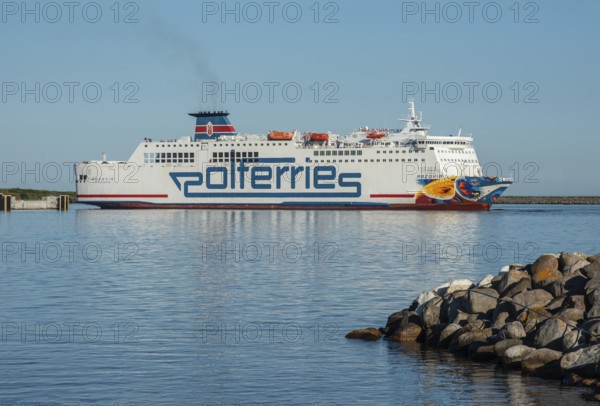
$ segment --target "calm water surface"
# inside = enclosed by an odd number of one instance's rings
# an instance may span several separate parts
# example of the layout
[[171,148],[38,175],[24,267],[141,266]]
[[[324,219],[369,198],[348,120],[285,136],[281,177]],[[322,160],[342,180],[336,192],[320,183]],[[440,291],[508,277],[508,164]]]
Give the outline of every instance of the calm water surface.
[[543,253],[564,251],[600,252],[600,243],[596,226],[600,213],[598,206],[500,206],[489,213],[221,211],[102,211],[77,206],[69,212],[16,212],[0,215],[1,256],[0,267],[0,405],[9,404],[219,404],[300,404],[323,405],[368,404],[515,404],[580,404],[587,390],[560,387],[558,383],[529,378],[488,365],[467,362],[442,352],[384,341],[369,343],[344,340],[345,333],[355,328],[384,325],[387,315],[407,307],[418,294],[454,278],[467,278],[477,281],[507,263],[530,262]]

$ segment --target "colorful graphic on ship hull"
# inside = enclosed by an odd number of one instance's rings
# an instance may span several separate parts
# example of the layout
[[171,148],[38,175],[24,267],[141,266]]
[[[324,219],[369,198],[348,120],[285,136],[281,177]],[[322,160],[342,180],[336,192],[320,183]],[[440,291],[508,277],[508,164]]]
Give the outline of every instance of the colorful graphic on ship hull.
[[447,204],[478,203],[493,204],[497,202],[500,196],[512,182],[496,177],[459,177],[455,176],[436,179],[418,179],[418,183],[422,186],[415,198],[415,204]]

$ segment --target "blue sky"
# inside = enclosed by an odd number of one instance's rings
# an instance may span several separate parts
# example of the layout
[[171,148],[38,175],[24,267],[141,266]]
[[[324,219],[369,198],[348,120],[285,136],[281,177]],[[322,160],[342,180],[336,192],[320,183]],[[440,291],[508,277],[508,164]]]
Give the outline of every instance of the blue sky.
[[[3,2],[0,29],[2,99],[0,105],[0,153],[2,186],[73,189],[65,166],[60,177],[55,176],[55,164],[100,158],[102,151],[111,159],[126,159],[142,138],[175,138],[192,134],[194,121],[185,114],[205,108],[229,109],[232,121],[239,132],[264,132],[270,129],[330,130],[344,134],[360,126],[394,127],[407,110],[402,100],[412,88],[418,107],[434,133],[472,133],[481,163],[500,168],[503,176],[518,177],[510,192],[517,195],[599,195],[600,189],[597,153],[600,149],[598,103],[600,61],[598,51],[600,1],[572,1],[477,2],[472,11],[462,2],[426,2],[406,2],[396,1],[272,2],[272,17],[265,2],[201,2],[197,1],[81,2],[71,10],[62,5],[60,17],[48,2],[25,2],[29,11],[25,14],[21,3]],[[22,169],[34,170],[39,161],[39,180]],[[207,95],[210,84],[217,84],[216,95]],[[273,100],[269,100],[269,86],[274,89]],[[469,101],[469,85],[476,90]],[[233,12],[222,15],[223,5]]]

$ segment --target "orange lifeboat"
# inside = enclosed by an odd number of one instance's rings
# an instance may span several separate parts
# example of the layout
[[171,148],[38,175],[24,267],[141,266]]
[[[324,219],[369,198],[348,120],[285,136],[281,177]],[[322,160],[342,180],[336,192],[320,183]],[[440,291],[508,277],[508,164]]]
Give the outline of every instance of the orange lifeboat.
[[379,139],[384,137],[385,135],[385,133],[379,132],[372,132],[367,135],[367,138],[372,139]]
[[281,141],[288,140],[292,140],[293,136],[293,132],[288,132],[270,131],[268,134],[268,139],[271,140],[276,140]]
[[326,133],[310,133],[309,136],[310,141],[319,142],[327,142],[329,139],[329,135]]

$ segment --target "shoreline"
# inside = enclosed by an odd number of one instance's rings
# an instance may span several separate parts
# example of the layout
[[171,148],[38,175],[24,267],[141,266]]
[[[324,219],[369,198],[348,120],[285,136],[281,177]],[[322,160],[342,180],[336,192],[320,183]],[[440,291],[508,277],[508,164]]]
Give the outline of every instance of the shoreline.
[[560,254],[543,254],[532,264],[515,264],[504,266],[496,276],[488,275],[477,283],[464,279],[455,280],[420,294],[409,307],[388,316],[386,326],[379,328],[371,327],[350,331],[345,338],[376,341],[382,338],[393,341],[419,343],[426,348],[433,348],[449,352],[494,368],[499,364],[506,370],[521,370],[524,375],[557,380],[563,385],[590,387],[593,391],[590,398],[600,402],[600,254],[592,255],[564,252]]

